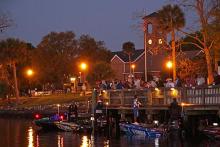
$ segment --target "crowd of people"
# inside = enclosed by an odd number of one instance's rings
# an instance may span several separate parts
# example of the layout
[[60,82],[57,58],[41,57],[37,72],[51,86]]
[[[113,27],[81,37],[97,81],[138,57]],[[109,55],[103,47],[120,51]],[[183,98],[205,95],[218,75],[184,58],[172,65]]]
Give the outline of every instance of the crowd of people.
[[[103,80],[98,83],[98,88],[102,90],[119,89],[117,90],[124,89],[138,89],[147,88],[164,87],[168,88],[175,87],[192,87],[205,86],[207,85],[207,81],[205,77],[199,74],[196,76],[193,75],[184,79],[180,79],[178,76],[174,82],[172,79],[173,78],[161,79],[160,77],[154,76],[153,77],[149,82],[146,82],[140,78],[130,77],[127,78],[129,79],[122,81],[123,80],[118,80],[116,79],[111,81],[107,81]],[[214,75],[214,85],[220,85],[220,75],[215,72],[213,75]]]

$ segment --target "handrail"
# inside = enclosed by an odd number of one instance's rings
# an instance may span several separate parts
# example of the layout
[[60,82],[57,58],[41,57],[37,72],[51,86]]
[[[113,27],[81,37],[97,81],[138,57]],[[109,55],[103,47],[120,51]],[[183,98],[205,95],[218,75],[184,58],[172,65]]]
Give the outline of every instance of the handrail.
[[139,89],[134,89],[112,90],[107,90],[107,98],[109,102],[110,106],[123,107],[128,107],[132,106],[134,95],[137,95],[139,99],[145,107],[146,106],[153,106],[158,105],[162,106],[169,105],[173,100],[173,98],[176,98],[179,103],[184,103],[196,105],[220,105],[220,86],[204,86],[202,87],[195,87],[187,88],[189,87],[173,88],[156,88],[158,89],[153,88]]

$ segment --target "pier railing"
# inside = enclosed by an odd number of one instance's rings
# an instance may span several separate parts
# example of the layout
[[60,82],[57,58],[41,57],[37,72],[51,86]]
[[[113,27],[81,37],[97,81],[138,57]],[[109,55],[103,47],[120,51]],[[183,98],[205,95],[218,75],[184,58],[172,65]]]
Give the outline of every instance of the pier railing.
[[195,105],[219,105],[220,107],[220,86],[211,86],[207,87],[206,85],[206,87],[178,88],[156,88],[140,89],[136,89],[110,90],[106,91],[106,99],[109,101],[110,107],[131,107],[133,103],[134,94],[135,95],[137,95],[143,106],[166,106],[170,104],[173,100],[173,98],[176,98],[179,103],[183,103]]

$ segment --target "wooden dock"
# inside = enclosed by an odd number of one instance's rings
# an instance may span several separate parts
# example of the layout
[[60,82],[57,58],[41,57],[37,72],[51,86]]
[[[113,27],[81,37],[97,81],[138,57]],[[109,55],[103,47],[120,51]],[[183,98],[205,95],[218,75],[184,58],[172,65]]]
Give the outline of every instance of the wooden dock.
[[180,104],[186,113],[191,114],[195,114],[195,110],[198,115],[202,111],[208,111],[212,114],[214,110],[217,114],[218,113],[220,112],[220,86],[208,86],[204,87],[200,87],[182,88],[159,88],[137,89],[133,89],[113,90],[109,90],[105,91],[103,96],[105,100],[109,104],[107,109],[109,109],[114,110],[112,109],[121,110],[131,110],[133,105],[134,94],[138,96],[139,100],[142,104],[142,106],[140,109],[148,111],[149,110],[168,110],[168,108],[170,104],[173,100],[173,98],[176,98],[178,103]]

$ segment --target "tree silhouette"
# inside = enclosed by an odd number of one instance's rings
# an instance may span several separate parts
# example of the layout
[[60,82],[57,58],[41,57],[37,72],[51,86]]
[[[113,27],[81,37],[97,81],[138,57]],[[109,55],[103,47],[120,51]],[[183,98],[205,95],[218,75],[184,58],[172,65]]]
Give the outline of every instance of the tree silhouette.
[[172,52],[173,70],[173,80],[177,79],[176,78],[176,44],[175,45],[176,39],[175,35],[177,30],[185,26],[185,21],[184,14],[178,5],[167,5],[162,8],[162,9],[158,11],[159,24],[161,28],[161,30],[165,32],[166,33],[171,33],[171,44]]
[[18,102],[19,98],[19,93],[17,77],[17,70],[16,65],[20,63],[27,59],[26,57],[28,56],[27,45],[28,44],[24,42],[17,39],[10,38],[5,40],[0,41],[0,62],[7,65],[11,66],[13,70],[14,84],[15,93],[16,97],[16,101]]
[[128,42],[123,43],[122,48],[123,52],[128,55],[129,59],[129,71],[131,75],[131,56],[134,52],[135,50],[135,46],[133,42],[128,41]]

